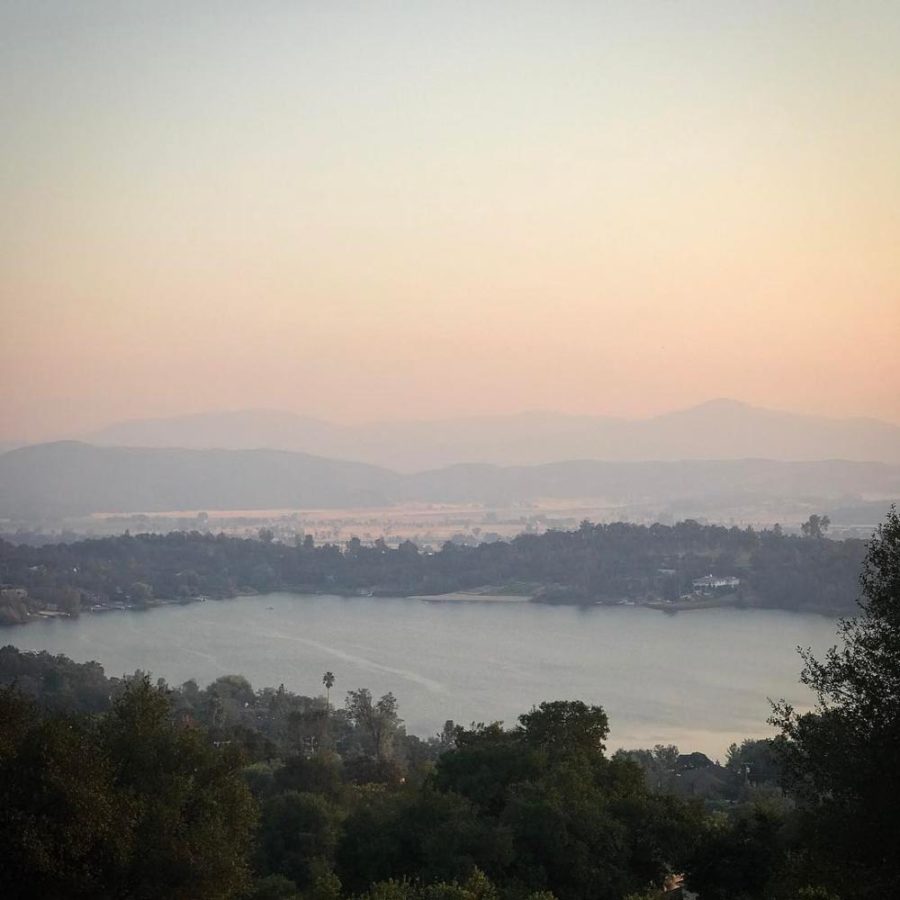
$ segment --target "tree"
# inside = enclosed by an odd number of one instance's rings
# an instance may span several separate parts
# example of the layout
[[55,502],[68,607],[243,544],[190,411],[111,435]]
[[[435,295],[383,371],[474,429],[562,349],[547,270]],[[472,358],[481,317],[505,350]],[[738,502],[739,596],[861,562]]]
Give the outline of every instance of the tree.
[[323,676],[322,682],[326,688],[326,707],[330,709],[330,691],[335,682],[335,677],[331,671],[327,671]]
[[781,896],[776,891],[783,877],[784,855],[780,833],[785,825],[782,812],[775,804],[762,802],[741,807],[731,818],[707,817],[701,831],[701,841],[688,866],[687,882],[690,889],[697,892],[706,900],[751,900],[751,898]]
[[239,773],[243,760],[228,748],[221,752],[213,749],[199,730],[176,727],[171,721],[169,699],[150,684],[148,678],[133,679],[100,725],[99,736],[104,753],[114,761],[114,793],[128,805],[133,851],[118,896],[226,897],[246,886],[247,860],[257,810]]
[[781,772],[779,759],[772,746],[772,741],[765,739],[760,740],[746,739],[739,745],[734,743],[729,746],[725,765],[736,774],[744,776],[752,783],[757,784],[778,782]]
[[827,515],[821,516],[813,513],[808,520],[801,525],[801,531],[804,536],[818,539],[823,538],[830,525],[830,519]]
[[345,888],[352,892],[363,889],[374,882],[405,876],[429,882],[464,878],[471,870],[473,864],[497,866],[509,861],[511,850],[508,838],[479,817],[472,804],[455,794],[439,792],[426,787],[421,790],[369,791],[360,793],[344,824],[345,833],[339,848],[337,871]]
[[603,753],[609,729],[607,716],[601,706],[589,706],[581,701],[552,701],[542,703],[528,713],[519,716],[520,727],[528,743],[552,751],[569,754],[578,752]]
[[617,750],[612,759],[621,760],[629,760],[639,765],[644,774],[647,786],[651,791],[672,793],[676,792],[678,780],[676,773],[676,767],[679,755],[679,751],[677,745],[666,745],[656,744],[653,749]]
[[900,767],[897,763],[900,740],[900,518],[893,507],[869,545],[861,576],[860,615],[839,624],[840,646],[831,647],[822,661],[815,658],[809,650],[801,651],[804,664],[800,680],[814,691],[818,701],[814,711],[800,715],[784,700],[775,706],[772,720],[782,731],[775,744],[783,759],[789,785],[805,805],[806,838],[812,859],[843,897],[888,897],[900,878],[900,808],[896,799],[900,794]]
[[143,677],[130,680],[109,712],[97,718],[42,717],[33,704],[7,691],[0,693],[0,879],[5,897],[90,898],[227,898],[241,893],[248,883],[248,856],[256,809],[240,774],[241,760],[231,753],[214,750],[200,730],[177,727],[171,720],[168,698]]
[[336,802],[342,797],[343,789],[341,766],[339,757],[327,754],[318,754],[310,757],[300,755],[290,756],[283,760],[283,765],[275,771],[273,781],[277,790],[282,792],[291,791],[314,794],[320,794]]
[[374,702],[370,691],[364,687],[356,691],[348,691],[345,703],[347,714],[351,722],[368,736],[371,742],[373,752],[377,760],[382,761],[390,758],[393,747],[393,740],[402,723],[397,712],[397,700],[390,691]]
[[295,884],[289,879],[280,875],[270,875],[256,881],[250,893],[246,895],[246,900],[301,900],[301,896]]
[[153,598],[153,589],[149,584],[142,582],[135,582],[130,585],[129,592],[130,598],[135,605],[141,607],[146,606]]
[[58,599],[58,607],[60,611],[71,617],[76,618],[80,615],[81,609],[81,596],[80,592],[72,588],[63,588]]
[[456,741],[457,727],[452,719],[447,719],[441,730],[436,737],[437,742],[442,751],[451,750],[455,745]]
[[125,866],[131,849],[126,803],[112,792],[113,769],[83,721],[55,715],[42,720],[35,704],[7,688],[0,691],[0,879],[5,898],[48,897],[86,898],[104,895],[117,870]]
[[[393,878],[373,884],[367,893],[356,900],[498,900],[499,894],[496,888],[480,869],[475,868],[463,883],[442,881],[425,884],[405,878],[399,880]],[[525,900],[556,900],[551,893],[530,894]]]
[[[639,767],[625,758],[608,759],[603,751],[608,725],[604,709],[575,701],[546,702],[522,716],[518,728],[505,730],[497,723],[456,730],[456,748],[438,758],[432,782],[439,790],[464,795],[484,819],[497,823],[496,834],[509,834],[513,843],[511,858],[504,866],[504,883],[520,885],[523,892],[550,890],[562,900],[617,900],[650,884],[661,884],[666,873],[679,870],[697,831],[698,808],[673,796],[652,795]],[[484,861],[485,870],[495,874],[497,867]]]
[[337,846],[339,833],[339,812],[323,795],[290,791],[271,798],[263,804],[258,840],[258,856],[263,871],[280,874],[290,879],[301,889],[308,888],[321,868],[329,869]]

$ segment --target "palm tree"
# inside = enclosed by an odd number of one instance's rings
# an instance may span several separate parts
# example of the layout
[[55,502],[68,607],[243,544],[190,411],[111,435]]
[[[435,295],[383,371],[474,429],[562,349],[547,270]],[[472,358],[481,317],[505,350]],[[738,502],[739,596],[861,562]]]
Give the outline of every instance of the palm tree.
[[322,681],[326,688],[326,705],[330,710],[330,690],[335,682],[335,676],[331,671],[327,671],[323,676]]

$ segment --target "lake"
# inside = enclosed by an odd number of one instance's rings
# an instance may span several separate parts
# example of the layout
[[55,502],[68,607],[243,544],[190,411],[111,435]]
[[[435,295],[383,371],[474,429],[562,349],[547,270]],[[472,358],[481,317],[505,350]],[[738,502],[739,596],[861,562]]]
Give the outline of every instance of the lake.
[[242,673],[257,688],[281,683],[297,693],[319,695],[323,671],[332,670],[338,680],[331,696],[339,703],[345,690],[368,687],[376,694],[393,691],[409,732],[424,736],[438,731],[448,717],[462,723],[502,720],[511,725],[518,715],[544,699],[580,699],[605,706],[611,722],[610,748],[675,743],[684,751],[699,750],[721,759],[730,741],[770,735],[768,698],[787,698],[799,706],[809,705],[812,696],[797,682],[801,664],[796,645],[811,646],[820,653],[834,642],[835,621],[824,617],[763,610],[710,609],[670,614],[640,608],[555,606],[527,603],[452,603],[408,599],[272,594],[148,610],[85,615],[77,620],[46,620],[4,632],[0,641],[28,649],[62,653],[77,661],[98,660],[112,676],[144,669],[176,685],[192,677],[204,684],[223,674]]

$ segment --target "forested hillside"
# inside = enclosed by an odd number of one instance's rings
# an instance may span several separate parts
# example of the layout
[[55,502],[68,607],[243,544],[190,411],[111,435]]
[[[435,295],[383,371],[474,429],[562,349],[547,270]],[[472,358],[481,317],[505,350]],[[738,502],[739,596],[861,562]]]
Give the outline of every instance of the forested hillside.
[[688,520],[674,526],[584,523],[578,530],[519,536],[511,541],[465,546],[448,543],[437,553],[420,552],[410,541],[393,550],[380,541],[369,547],[354,538],[343,547],[332,544],[316,546],[309,537],[294,546],[276,542],[263,530],[260,541],[194,532],[114,537],[38,547],[0,542],[0,581],[25,592],[28,597],[6,590],[2,615],[8,623],[26,620],[30,612],[50,607],[72,614],[96,605],[149,605],[156,601],[227,597],[244,593],[276,591],[426,595],[485,587],[527,593],[544,602],[585,603],[644,602],[667,603],[691,591],[694,580],[710,574],[738,578],[739,585],[730,592],[730,602],[752,606],[833,613],[851,611],[857,594],[856,575],[865,551],[862,540],[831,541],[819,535],[787,536],[776,530],[759,531],[704,525]]

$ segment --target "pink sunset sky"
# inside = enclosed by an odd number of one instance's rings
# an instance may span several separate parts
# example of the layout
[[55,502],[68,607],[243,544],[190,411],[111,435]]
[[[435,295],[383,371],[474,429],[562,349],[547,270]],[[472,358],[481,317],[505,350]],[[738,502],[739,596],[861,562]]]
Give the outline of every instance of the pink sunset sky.
[[227,408],[274,407],[348,422],[386,418],[430,418],[536,409],[641,416],[722,396],[794,411],[900,419],[900,5],[892,3],[282,3],[62,3],[10,0],[0,13],[3,144],[0,150],[0,439],[35,439],[75,434],[114,420]]

